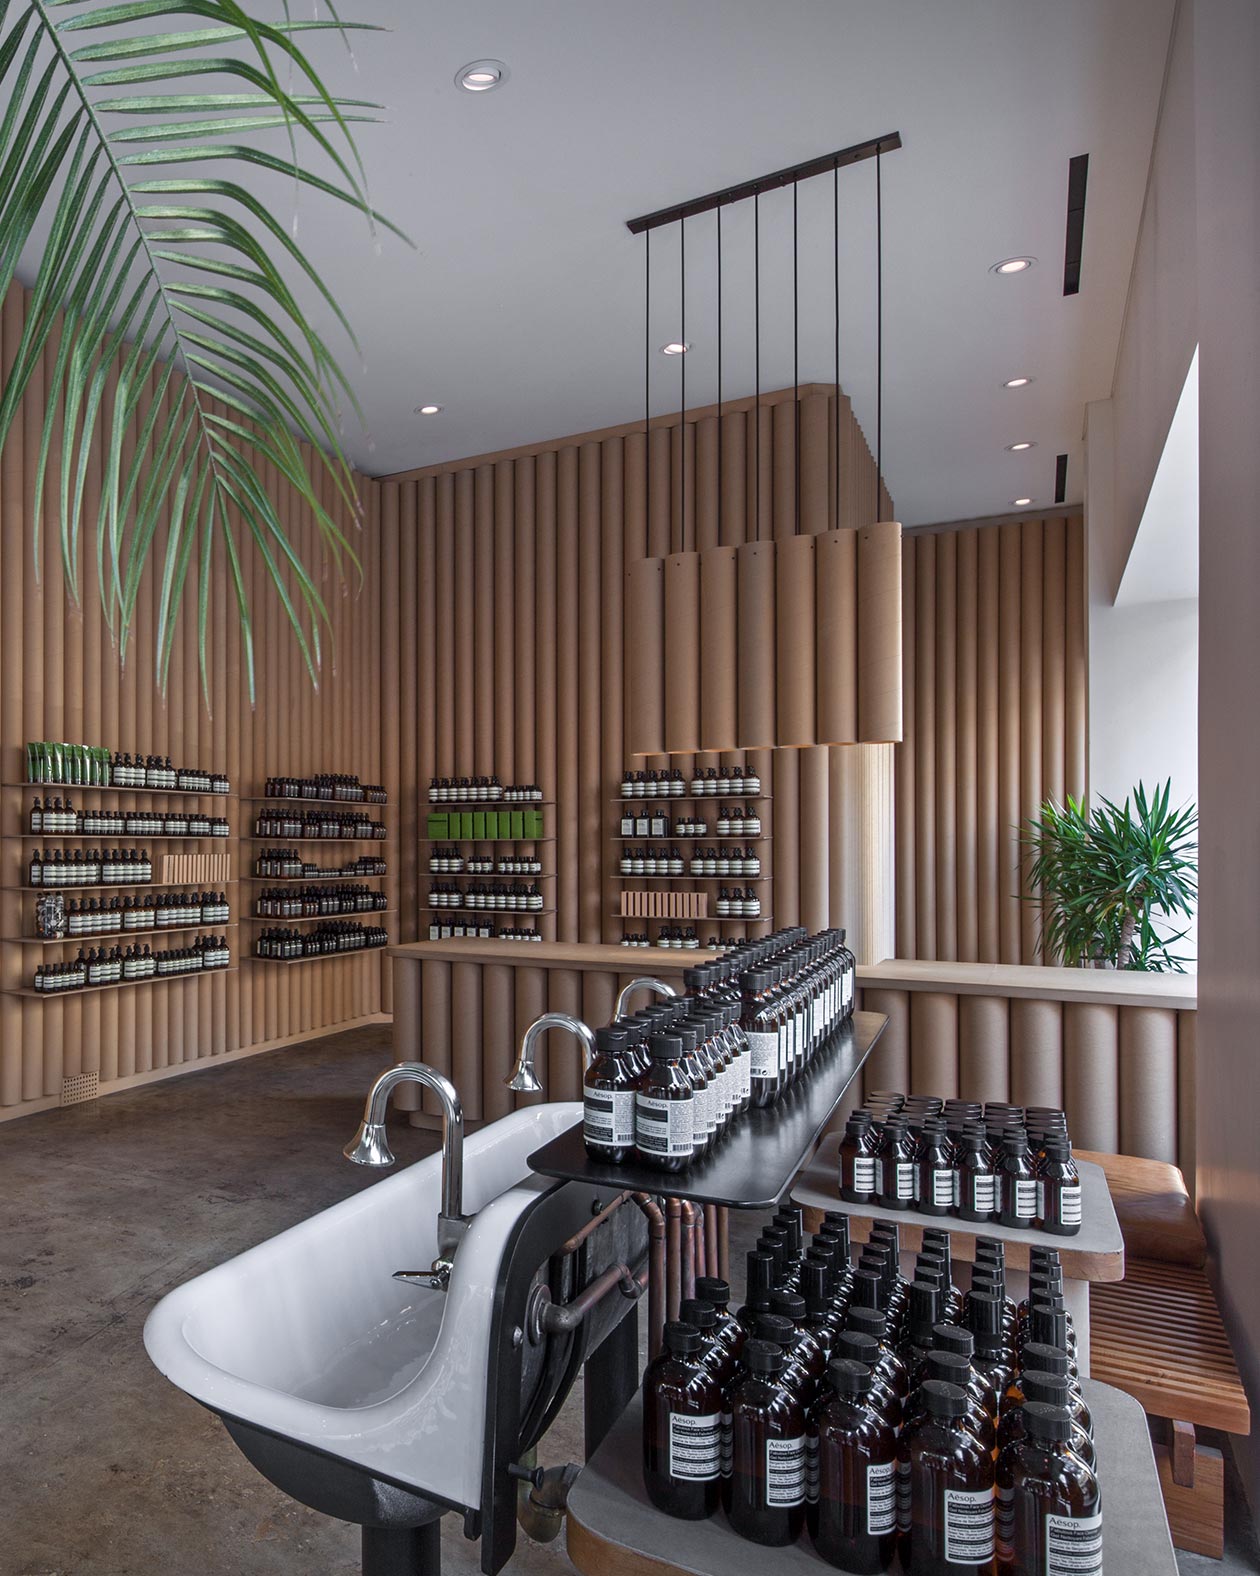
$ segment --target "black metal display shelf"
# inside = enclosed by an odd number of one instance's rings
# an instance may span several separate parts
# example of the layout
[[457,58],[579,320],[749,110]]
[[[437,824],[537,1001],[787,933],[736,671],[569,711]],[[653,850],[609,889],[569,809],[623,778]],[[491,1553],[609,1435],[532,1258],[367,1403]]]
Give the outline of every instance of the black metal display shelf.
[[484,844],[499,843],[512,844],[531,843],[550,843],[558,840],[553,836],[531,837],[486,837],[482,838],[446,837],[436,838],[425,836],[417,839],[421,843],[439,845]]
[[624,882],[669,882],[700,881],[723,882],[730,884],[749,884],[770,883],[773,878],[765,874],[753,875],[735,874],[713,875],[703,875],[687,872],[676,875],[662,875],[618,874],[615,879]]
[[371,945],[350,950],[317,954],[294,958],[275,958],[250,954],[247,960],[254,963],[289,966],[362,957],[373,952],[385,950],[388,943],[376,943]]
[[146,927],[139,929],[116,930],[70,935],[60,938],[46,938],[22,936],[12,937],[0,937],[5,943],[29,946],[52,947],[78,946],[85,947],[108,943],[133,942],[143,939],[148,942],[166,936],[199,932],[215,933],[237,927],[236,918],[220,921],[204,921],[197,924],[175,927]]
[[87,985],[70,990],[46,992],[29,987],[5,989],[4,994],[47,1002],[72,1000],[91,993],[179,982],[208,979],[238,972],[238,965],[199,970],[176,974],[156,975],[141,980],[125,980],[98,985]]
[[109,890],[188,889],[194,886],[209,885],[221,888],[236,883],[237,878],[206,876],[172,881],[146,881],[131,883],[77,883],[61,884],[50,882],[37,885],[21,884],[17,890],[39,893],[49,891],[89,894]]
[[318,837],[314,838],[298,837],[283,833],[263,833],[253,832],[245,835],[252,840],[290,844],[322,844],[326,845],[339,844],[385,844],[388,838],[366,837]]
[[534,1172],[603,1189],[640,1191],[740,1209],[772,1209],[791,1185],[888,1022],[882,1014],[861,1012],[835,1033],[798,1082],[772,1107],[751,1110],[737,1119],[715,1149],[680,1173],[666,1173],[637,1162],[619,1166],[598,1163],[584,1149],[581,1121],[529,1156],[528,1163]]
[[46,782],[4,782],[0,787],[48,791],[65,791],[71,793],[115,793],[148,794],[195,798],[212,798],[224,800],[240,797],[231,790],[225,793],[220,791],[143,787],[118,784],[85,784]]
[[271,925],[281,927],[304,924],[314,924],[325,922],[378,920],[396,914],[396,909],[381,909],[349,911],[343,913],[301,916],[282,916],[250,914],[242,917],[249,922],[260,925]]
[[248,876],[240,878],[243,882],[268,885],[317,881],[366,881],[387,879],[385,873],[376,873],[321,871],[316,874],[299,876]]

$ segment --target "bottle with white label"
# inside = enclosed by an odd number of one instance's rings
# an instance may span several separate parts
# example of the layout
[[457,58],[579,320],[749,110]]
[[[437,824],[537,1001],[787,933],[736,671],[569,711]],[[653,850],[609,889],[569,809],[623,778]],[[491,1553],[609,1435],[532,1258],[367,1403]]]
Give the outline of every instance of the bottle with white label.
[[834,1359],[828,1366],[826,1378],[830,1394],[822,1398],[810,1430],[811,1454],[816,1451],[816,1492],[807,1502],[807,1524],[820,1557],[839,1569],[864,1576],[889,1570],[896,1548],[896,1429],[877,1407],[872,1396],[873,1373],[867,1364],[849,1359]]
[[743,1005],[741,1024],[749,1046],[750,1064],[750,1096],[752,1106],[765,1107],[774,1100],[780,1085],[780,1028],[778,1016],[772,997],[775,976],[770,970],[754,969],[743,975],[740,982]]
[[881,1164],[881,1182],[877,1201],[882,1208],[896,1210],[909,1210],[915,1207],[917,1171],[915,1159],[915,1143],[904,1118],[895,1116],[887,1119],[883,1126],[883,1140],[879,1147],[879,1157]]
[[732,1527],[743,1537],[766,1546],[784,1546],[795,1542],[804,1526],[806,1483],[806,1418],[799,1400],[779,1379],[785,1365],[784,1353],[776,1344],[756,1339],[746,1342],[743,1356],[748,1373],[731,1388],[729,1406],[731,1421],[731,1473],[723,1481],[723,1502]]
[[584,1143],[588,1153],[595,1159],[612,1164],[623,1164],[635,1156],[636,1097],[641,1080],[630,1058],[628,1050],[630,1035],[619,1024],[596,1030],[597,1052],[584,1076]]
[[1038,1185],[1031,1161],[1027,1136],[1022,1130],[1008,1128],[1003,1135],[1001,1151],[996,1168],[998,1179],[998,1220],[1002,1226],[1032,1228],[1036,1223],[1038,1203]]
[[668,1172],[680,1172],[691,1163],[694,1152],[695,1097],[692,1085],[683,1067],[683,1041],[676,1033],[653,1034],[650,1041],[651,1068],[636,1096],[635,1141],[640,1160],[657,1169]]
[[643,1467],[646,1492],[654,1505],[663,1512],[684,1519],[699,1520],[710,1516],[717,1507],[721,1488],[721,1389],[713,1373],[702,1361],[704,1341],[701,1332],[688,1322],[670,1321],[664,1327],[664,1350],[646,1370],[643,1382]]
[[1026,1436],[1004,1448],[997,1461],[997,1571],[1017,1576],[1103,1576],[1101,1493],[1095,1472],[1072,1450],[1072,1419],[1066,1408],[1029,1401],[1024,1408]]
[[1025,1407],[1028,1403],[1042,1403],[1067,1409],[1070,1417],[1070,1449],[1093,1470],[1097,1470],[1096,1452],[1093,1438],[1075,1414],[1075,1401],[1069,1376],[1029,1370],[1021,1374],[1020,1385],[1024,1399],[1020,1405],[1010,1407],[1001,1418],[997,1438],[998,1457],[1004,1449],[1027,1435]]
[[940,1118],[934,1118],[924,1124],[916,1155],[918,1211],[927,1215],[942,1216],[952,1213],[956,1202],[956,1174],[953,1164],[946,1122]]
[[870,1113],[863,1110],[854,1112],[847,1120],[838,1155],[840,1198],[851,1203],[874,1203],[880,1188],[880,1165],[876,1153],[877,1139]]
[[959,1386],[931,1379],[922,1385],[923,1409],[902,1431],[898,1444],[898,1515],[902,1564],[909,1576],[991,1576],[994,1556],[994,1462],[990,1451],[982,1446],[966,1424],[967,1397]]
[[957,1200],[955,1212],[961,1219],[976,1222],[994,1221],[997,1213],[996,1176],[990,1161],[983,1122],[967,1122],[957,1147]]
[[1082,1198],[1080,1178],[1072,1153],[1070,1142],[1064,1137],[1047,1136],[1043,1143],[1043,1152],[1037,1166],[1039,1193],[1038,1221],[1043,1231],[1058,1236],[1071,1236],[1079,1233],[1082,1221]]

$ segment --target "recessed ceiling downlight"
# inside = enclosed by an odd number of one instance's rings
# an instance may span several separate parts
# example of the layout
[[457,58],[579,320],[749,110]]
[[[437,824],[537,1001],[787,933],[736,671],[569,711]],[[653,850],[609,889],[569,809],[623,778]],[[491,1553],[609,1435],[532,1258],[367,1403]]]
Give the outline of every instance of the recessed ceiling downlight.
[[1022,273],[1034,266],[1036,259],[1030,256],[1016,256],[1001,260],[990,267],[990,272],[1003,276],[1007,276]]
[[1035,501],[1029,497],[1022,497],[1011,500],[1012,506],[1022,508],[1030,505]]
[[1034,380],[1033,376],[1025,375],[1020,375],[1004,380],[1002,387],[1008,389],[1017,389],[1025,387],[1031,384]]
[[426,404],[414,408],[414,413],[420,415],[429,416],[441,413],[444,408],[441,404]]
[[661,353],[667,356],[676,356],[685,354],[692,348],[690,342],[671,341],[661,347]]
[[1030,440],[1023,440],[1012,443],[1006,446],[1007,450],[1015,453],[1027,451],[1036,446],[1035,442]]
[[487,59],[475,61],[465,65],[455,75],[454,81],[457,87],[472,93],[484,93],[500,86],[508,79],[509,73],[507,66],[501,61]]

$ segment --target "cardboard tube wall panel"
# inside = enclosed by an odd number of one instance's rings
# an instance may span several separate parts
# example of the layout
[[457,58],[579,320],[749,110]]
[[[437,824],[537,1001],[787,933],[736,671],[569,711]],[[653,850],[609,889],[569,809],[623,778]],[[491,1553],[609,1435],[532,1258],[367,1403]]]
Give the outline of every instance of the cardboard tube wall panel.
[[1065,608],[1065,767],[1067,791],[1080,800],[1088,793],[1088,762],[1087,729],[1088,699],[1086,585],[1086,550],[1083,517],[1078,515],[1067,521]]
[[576,616],[557,617],[553,630],[559,671],[575,675],[577,681],[558,685],[556,697],[555,759],[557,848],[556,919],[565,934],[580,936],[581,848],[581,819],[578,723],[581,680],[578,668],[580,657],[578,450],[571,444],[559,450],[557,476],[556,607],[577,610]]
[[1177,1046],[1178,1130],[1176,1163],[1182,1171],[1193,1198],[1197,1196],[1197,1011],[1182,1011],[1177,1014]]
[[943,1098],[956,1097],[958,1089],[958,997],[951,993],[916,991],[910,993],[910,1084],[906,1093],[939,1095]]
[[935,681],[936,685],[936,825],[935,829],[937,921],[937,957],[948,962],[957,960],[957,912],[956,803],[960,785],[957,780],[957,739],[956,726],[958,633],[956,595],[957,533],[945,532],[937,538],[937,584]]
[[[859,855],[858,878],[858,927],[852,944],[860,962],[877,961],[893,953],[897,921],[894,910],[895,878],[895,833],[894,746],[889,744],[864,744],[849,752],[856,756],[855,771],[857,790],[855,800]],[[846,891],[844,913],[851,912],[851,888]]]
[[915,599],[916,656],[914,676],[917,736],[920,743],[916,751],[915,806],[917,957],[934,958],[938,956],[936,878],[936,678],[936,537],[924,536],[916,541]]
[[814,537],[806,535],[785,537],[776,543],[775,581],[776,603],[776,743],[781,747],[808,747],[815,742],[816,687]]
[[1007,524],[999,528],[999,648],[998,797],[999,801],[998,870],[1000,963],[1023,962],[1021,932],[1023,916],[1020,898],[1020,851],[1016,829],[1021,817],[1020,738],[1021,734],[1020,635],[1021,619],[1020,526]]
[[1041,796],[1063,804],[1065,791],[1066,709],[1066,521],[1060,517],[1045,521],[1043,537],[1042,598],[1043,602],[1042,717],[1042,773]]
[[1011,1027],[1010,1031],[1011,1101],[1019,1105],[1043,1105],[1061,1108],[1063,1103],[1062,1068],[1062,1004],[1054,1001],[1031,999],[1014,999],[1010,1008]]
[[737,696],[739,739],[745,749],[771,749],[776,741],[774,671],[775,631],[775,547],[769,542],[752,541],[737,548],[738,640],[738,683]]
[[998,534],[992,527],[977,531],[976,666],[976,799],[975,814],[977,905],[977,961],[997,961],[1001,955],[1000,934],[1001,887],[999,881],[999,667]]
[[792,750],[776,750],[773,756],[773,791],[776,808],[775,834],[776,862],[775,903],[775,922],[778,927],[800,924],[802,860],[800,798],[800,752]]
[[[1043,757],[1042,740],[1042,689],[1044,669],[1043,636],[1044,623],[1042,598],[1044,565],[1042,522],[1030,522],[1020,534],[1021,569],[1020,752],[1020,797],[1022,814],[1032,814],[1041,798]],[[1021,903],[1021,959],[1025,962],[1040,962],[1038,913],[1033,903]],[[1020,878],[1018,892],[1025,895],[1029,890],[1028,875],[1030,855],[1025,851],[1018,851]]]
[[903,741],[895,747],[895,832],[896,956],[918,958],[916,798],[917,748],[916,610],[917,538],[909,536],[903,542]]
[[665,559],[664,582],[665,637],[664,642],[665,698],[665,750],[670,754],[696,751],[700,746],[700,557],[693,552],[671,554]]
[[607,904],[601,880],[605,817],[600,786],[604,780],[601,722],[601,698],[607,681],[602,671],[602,632],[600,628],[602,536],[601,453],[599,444],[586,443],[578,452],[578,676],[577,759],[579,815],[578,937],[584,941],[600,941]]
[[482,1109],[484,1121],[495,1121],[513,1109],[513,1092],[506,1087],[505,1079],[512,1064],[515,1048],[513,1037],[515,1008],[513,978],[514,970],[506,966],[488,965],[481,969],[482,987],[480,1070]]
[[829,849],[830,839],[828,750],[816,747],[801,751],[798,757],[799,771],[799,816],[806,835],[802,839],[800,863],[800,922],[812,932],[824,928],[829,922]]
[[864,1092],[879,1089],[909,1092],[911,1076],[910,1035],[910,992],[895,990],[878,990],[866,987],[861,992],[863,1009],[885,1015],[889,1022],[863,1068],[862,1085]]
[[514,756],[521,781],[537,781],[535,717],[536,713],[535,546],[535,468],[532,458],[514,463],[515,590],[516,616],[513,693],[514,705]]
[[[582,1096],[582,1055],[580,1043],[570,1033],[552,1028],[546,1035],[547,1072],[545,1081],[548,1098],[557,1101],[580,1100]],[[552,969],[547,972],[547,1010],[581,1018],[583,1012],[581,975],[578,971]]]
[[738,664],[738,604],[736,547],[712,546],[699,555],[700,672],[699,745],[706,751],[734,750],[738,734],[737,682]]
[[1177,1013],[1166,1009],[1127,1007],[1120,1013],[1119,1071],[1121,1152],[1174,1162],[1177,1152],[1178,1100]]
[[1120,1152],[1119,1105],[1119,1009],[1114,1006],[1076,1002],[1063,1005],[1063,1076],[1064,1106],[1073,1142],[1079,1147],[1109,1153]]
[[902,736],[901,607],[901,525],[896,522],[883,522],[864,527],[858,534],[858,734],[866,742],[897,742]]
[[963,962],[978,960],[977,812],[978,604],[978,538],[975,529],[957,533],[956,554],[957,651],[956,658],[956,742],[955,757],[957,788],[955,800],[956,848],[954,879],[956,887],[956,956]]
[[[555,632],[557,619],[556,488],[556,454],[540,455],[534,467],[535,491],[535,658],[535,777],[557,800],[559,793],[559,778],[556,770],[557,688],[558,676]],[[560,807],[558,803],[554,812],[557,838],[555,865],[558,891],[561,854]],[[547,916],[540,927],[547,939],[556,939],[558,915]],[[565,833],[572,836],[572,817],[577,807],[569,805]]]
[[1009,1021],[1008,1000],[1003,997],[960,995],[958,1014],[959,1066],[959,1097],[966,1100],[1004,1102],[1010,1099],[1009,1054]]
[[857,741],[857,533],[851,529],[821,533],[815,539],[815,578],[816,664],[818,677],[815,734],[821,744],[845,744]]
[[[601,520],[602,542],[599,617],[603,679],[601,705],[601,784],[614,784],[625,766],[624,735],[623,610],[620,593],[624,578],[624,517],[626,444],[618,438],[604,443],[601,468]],[[597,792],[597,812],[601,820],[601,853],[600,910],[595,936],[602,938],[604,915],[612,912],[619,887],[620,845],[608,835],[618,828],[607,818],[603,792]]]
[[634,756],[660,753],[665,747],[665,560],[660,558],[647,558],[632,563],[627,570],[624,657],[627,674],[627,752]]

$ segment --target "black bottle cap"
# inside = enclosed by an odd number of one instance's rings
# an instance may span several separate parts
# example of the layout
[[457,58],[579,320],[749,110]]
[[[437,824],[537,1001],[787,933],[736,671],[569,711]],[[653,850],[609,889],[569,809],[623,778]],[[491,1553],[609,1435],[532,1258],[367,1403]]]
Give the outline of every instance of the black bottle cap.
[[1047,1159],[1057,1162],[1066,1162],[1072,1158],[1072,1151],[1070,1141],[1064,1136],[1047,1136],[1044,1142],[1044,1151]]
[[772,1286],[776,1261],[774,1255],[767,1250],[758,1248],[748,1253],[747,1258],[746,1300],[750,1302],[765,1302],[767,1306],[770,1291]]
[[872,1308],[851,1305],[846,1317],[846,1329],[867,1334],[882,1342],[887,1332],[887,1317],[884,1311]]
[[883,1278],[877,1270],[859,1267],[853,1274],[852,1301],[853,1308],[867,1308],[883,1310],[887,1306],[888,1294]]
[[1064,1348],[1037,1342],[1030,1341],[1025,1344],[1022,1354],[1022,1366],[1025,1371],[1042,1371],[1053,1374],[1067,1376],[1070,1372],[1070,1360],[1068,1352]]
[[806,1312],[806,1304],[804,1296],[794,1292],[785,1290],[778,1290],[771,1293],[771,1305],[774,1312],[798,1324],[803,1320]]
[[1065,1307],[1038,1303],[1032,1307],[1029,1316],[1028,1332],[1032,1343],[1061,1348],[1067,1347],[1068,1317]]
[[702,1346],[701,1331],[692,1324],[682,1321],[668,1321],[664,1327],[664,1338],[665,1344],[670,1353],[677,1356],[687,1356],[697,1354]]
[[933,1379],[925,1382],[922,1387],[923,1396],[929,1415],[946,1420],[962,1418],[965,1414],[967,1401],[965,1391],[955,1384]]
[[702,1334],[716,1326],[716,1309],[710,1302],[697,1299],[685,1299],[681,1302],[679,1311],[681,1320],[693,1326]]
[[941,1248],[948,1256],[950,1249],[950,1241],[948,1232],[940,1228],[924,1228],[922,1239],[924,1249]]
[[1027,1154],[1029,1146],[1027,1135],[1024,1131],[1007,1128],[1002,1133],[1002,1147],[1004,1152],[1009,1155]]
[[781,1347],[772,1342],[759,1339],[746,1341],[743,1351],[743,1359],[748,1369],[755,1374],[775,1375],[781,1371],[784,1364],[784,1355]]
[[1071,1437],[1071,1415],[1065,1406],[1026,1401],[1023,1410],[1027,1431],[1031,1439],[1047,1443],[1066,1443]]
[[755,1332],[758,1340],[768,1341],[784,1347],[791,1343],[796,1333],[795,1326],[791,1320],[778,1314],[768,1313],[759,1313],[756,1320]]
[[830,1268],[823,1262],[806,1258],[801,1265],[801,1273],[800,1284],[807,1311],[814,1311],[818,1305],[827,1303]]
[[730,1301],[730,1287],[728,1281],[715,1277],[698,1277],[695,1283],[697,1297],[719,1308]]
[[916,1343],[923,1346],[929,1345],[932,1328],[941,1321],[942,1305],[942,1296],[940,1287],[926,1280],[915,1280],[909,1287],[908,1308],[911,1334]]
[[928,1375],[931,1380],[938,1380],[965,1387],[970,1376],[971,1366],[967,1358],[951,1351],[935,1350],[929,1353],[927,1360]]
[[972,1288],[966,1303],[968,1325],[980,1344],[1001,1337],[1003,1329],[1003,1299],[996,1292]]
[[677,1034],[652,1034],[649,1044],[650,1055],[653,1062],[663,1063],[680,1059],[683,1053],[682,1039]]
[[880,1346],[875,1336],[868,1332],[856,1329],[849,1329],[840,1333],[835,1340],[834,1349],[839,1357],[873,1367],[877,1365],[880,1359]]
[[866,1362],[844,1358],[830,1360],[827,1369],[827,1379],[838,1395],[860,1397],[870,1393],[873,1380],[871,1368]]
[[960,1355],[970,1362],[974,1356],[975,1342],[971,1331],[953,1323],[945,1322],[933,1325],[932,1334],[935,1349]]
[[625,1049],[629,1042],[629,1036],[625,1028],[619,1025],[609,1025],[596,1030],[596,1042],[598,1050],[602,1052],[619,1052]]
[[1070,1397],[1070,1381],[1068,1376],[1029,1369],[1021,1376],[1020,1385],[1027,1403],[1042,1403],[1054,1406],[1066,1406]]

